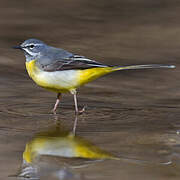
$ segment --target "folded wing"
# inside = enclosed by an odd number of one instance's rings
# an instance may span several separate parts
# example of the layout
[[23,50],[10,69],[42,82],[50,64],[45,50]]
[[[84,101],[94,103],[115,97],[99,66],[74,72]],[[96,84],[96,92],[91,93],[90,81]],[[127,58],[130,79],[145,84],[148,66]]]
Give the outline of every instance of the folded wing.
[[98,67],[108,67],[108,66],[101,63],[97,62],[93,60],[88,59],[83,56],[74,55],[69,57],[68,57],[60,59],[60,60],[53,61],[53,62],[49,64],[43,65],[40,67],[45,71],[51,72],[55,71],[72,70],[78,69],[80,70]]

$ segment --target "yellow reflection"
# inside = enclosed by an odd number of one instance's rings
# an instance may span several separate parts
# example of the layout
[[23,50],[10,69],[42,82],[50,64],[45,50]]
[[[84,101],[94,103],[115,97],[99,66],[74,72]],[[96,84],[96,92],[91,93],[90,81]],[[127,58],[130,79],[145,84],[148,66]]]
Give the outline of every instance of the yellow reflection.
[[75,136],[71,133],[66,131],[62,128],[58,127],[54,128],[52,128],[46,131],[38,133],[31,141],[26,144],[26,146],[25,150],[23,154],[23,160],[27,163],[32,163],[36,160],[42,155],[55,156],[71,158],[78,158],[99,159],[118,159],[118,158],[111,154],[103,150],[102,150],[90,142],[83,138],[76,136]]

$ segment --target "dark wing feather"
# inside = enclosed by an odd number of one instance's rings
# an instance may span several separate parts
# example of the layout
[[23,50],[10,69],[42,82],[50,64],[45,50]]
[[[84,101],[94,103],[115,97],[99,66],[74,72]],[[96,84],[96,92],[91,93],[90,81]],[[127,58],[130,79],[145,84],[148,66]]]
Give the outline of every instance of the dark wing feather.
[[45,65],[41,67],[44,71],[48,71],[50,72],[55,71],[72,70],[78,69],[80,70],[92,68],[99,67],[106,67],[108,66],[101,63],[88,59],[83,56],[74,55],[67,58],[62,58],[64,59],[57,60],[50,64]]

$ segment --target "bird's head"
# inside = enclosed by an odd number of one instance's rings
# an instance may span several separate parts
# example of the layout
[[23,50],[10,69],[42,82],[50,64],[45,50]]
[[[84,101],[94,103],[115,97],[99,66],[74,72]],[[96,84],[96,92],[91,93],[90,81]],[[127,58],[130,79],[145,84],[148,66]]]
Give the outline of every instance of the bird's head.
[[37,39],[29,39],[27,40],[26,40],[21,44],[19,46],[15,46],[12,48],[23,50],[26,58],[26,61],[30,61],[41,57],[42,53],[47,49],[48,45],[47,45],[43,42]]

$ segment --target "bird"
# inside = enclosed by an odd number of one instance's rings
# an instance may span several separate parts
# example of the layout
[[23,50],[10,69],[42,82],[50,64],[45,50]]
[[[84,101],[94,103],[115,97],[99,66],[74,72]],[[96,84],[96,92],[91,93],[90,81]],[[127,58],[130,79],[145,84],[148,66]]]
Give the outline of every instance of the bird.
[[82,158],[95,160],[100,159],[109,159],[118,160],[121,158],[103,150],[102,150],[96,146],[94,144],[83,138],[78,136],[73,136],[75,135],[71,132],[66,130],[64,126],[51,126],[53,127],[48,127],[48,129],[47,130],[43,130],[37,133],[26,145],[25,150],[23,154],[23,159],[25,163],[32,163],[37,160],[38,157],[42,155],[56,156],[70,158]]
[[26,60],[25,65],[26,63],[26,68],[29,75],[35,82],[39,86],[51,91],[57,93],[57,98],[53,109],[53,113],[56,114],[57,107],[60,102],[63,93],[70,92],[74,97],[75,112],[76,116],[73,128],[74,133],[76,128],[77,122],[77,115],[82,113],[86,109],[78,110],[77,93],[77,88],[86,84],[104,75],[117,71],[122,70],[139,69],[162,68],[175,68],[175,65],[155,64],[135,65],[119,66],[107,65],[85,57],[80,55],[75,54],[63,49],[54,47],[48,45],[42,41],[37,39],[32,38],[26,40],[21,44],[12,48],[23,50]]
[[[23,154],[22,163],[21,167],[15,176],[18,177],[23,177],[24,180],[28,177],[27,179],[38,179],[43,174],[44,176],[44,170],[49,176],[52,172],[56,171],[56,172],[64,170],[71,170],[77,168],[81,168],[86,167],[95,163],[100,162],[106,160],[122,160],[130,162],[138,162],[142,160],[133,159],[126,157],[121,157],[112,153],[102,149],[90,141],[80,136],[75,136],[71,131],[67,131],[65,126],[58,125],[52,126],[45,129],[42,129],[33,136],[32,139],[27,142]],[[62,174],[60,179],[63,179]],[[74,179],[73,177],[69,179]]]

